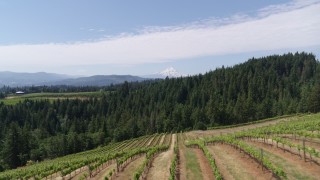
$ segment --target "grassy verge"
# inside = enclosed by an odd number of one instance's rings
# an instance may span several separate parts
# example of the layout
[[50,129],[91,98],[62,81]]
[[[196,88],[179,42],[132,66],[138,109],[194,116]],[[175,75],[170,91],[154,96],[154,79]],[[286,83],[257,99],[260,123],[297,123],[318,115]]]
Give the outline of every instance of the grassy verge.
[[7,105],[12,105],[16,104],[21,101],[23,101],[26,99],[36,100],[40,100],[47,99],[51,101],[58,99],[77,98],[83,98],[96,97],[100,97],[102,93],[103,92],[97,91],[95,92],[83,92],[65,93],[36,93],[20,95],[13,95],[6,97],[8,98],[2,99],[1,98],[0,103],[2,102]]
[[208,127],[207,130],[224,129],[228,128],[232,128],[242,126],[254,124],[261,123],[269,121],[278,120],[278,119],[287,118],[298,116],[303,116],[300,114],[294,114],[290,115],[286,115],[274,117],[260,120],[244,123],[230,125],[222,126]]
[[194,151],[191,149],[186,148],[185,151],[186,164],[187,174],[187,179],[202,179],[202,173],[200,167],[198,163],[198,160],[196,155]]

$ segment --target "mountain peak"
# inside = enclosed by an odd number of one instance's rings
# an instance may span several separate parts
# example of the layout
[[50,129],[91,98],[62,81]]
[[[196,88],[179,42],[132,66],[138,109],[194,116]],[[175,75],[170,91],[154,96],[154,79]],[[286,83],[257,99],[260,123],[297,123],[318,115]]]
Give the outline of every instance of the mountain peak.
[[169,67],[164,70],[160,72],[155,74],[156,75],[160,77],[158,78],[165,78],[167,77],[172,78],[183,77],[187,75],[185,75],[180,73],[173,67]]
[[169,67],[167,68],[162,71],[158,72],[154,74],[142,76],[142,77],[146,78],[157,79],[163,79],[167,77],[171,78],[175,78],[187,76],[185,75],[180,73],[173,67]]
[[179,73],[178,72],[178,71],[172,67],[170,67],[160,72],[159,74],[165,77],[178,77],[183,76]]

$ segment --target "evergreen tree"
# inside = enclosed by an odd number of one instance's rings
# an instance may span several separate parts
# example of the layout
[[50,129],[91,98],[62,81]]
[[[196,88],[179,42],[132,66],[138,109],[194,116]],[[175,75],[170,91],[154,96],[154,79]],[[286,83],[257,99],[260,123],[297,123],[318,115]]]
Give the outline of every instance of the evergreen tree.
[[21,141],[20,136],[20,129],[17,123],[13,122],[12,122],[9,127],[9,129],[4,139],[2,154],[2,158],[5,165],[5,167],[11,168],[15,168],[21,165],[21,161],[19,156],[21,151],[20,146]]

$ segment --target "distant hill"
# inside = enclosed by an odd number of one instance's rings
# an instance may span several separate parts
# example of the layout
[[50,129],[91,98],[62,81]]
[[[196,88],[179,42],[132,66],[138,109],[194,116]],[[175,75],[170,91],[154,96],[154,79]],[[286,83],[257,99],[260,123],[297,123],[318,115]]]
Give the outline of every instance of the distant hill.
[[43,72],[33,73],[27,73],[5,72],[0,72],[0,86],[4,85],[13,87],[26,86],[52,85],[58,85],[81,86],[104,86],[112,84],[117,84],[122,83],[126,81],[131,82],[142,81],[147,79],[136,76],[126,75],[98,75],[87,77],[83,77],[77,78],[73,76],[61,74],[47,73]]
[[118,84],[122,83],[126,81],[131,82],[142,81],[147,79],[139,77],[138,76],[124,75],[94,75],[96,76],[84,77],[72,79],[66,79],[54,82],[51,82],[50,85],[60,85],[79,86],[105,86],[113,84]]
[[57,81],[65,79],[71,78],[72,76],[62,74],[48,73],[43,72],[33,73],[21,73],[5,71],[4,72],[0,72],[0,85],[2,86],[4,85],[16,87],[14,86],[23,86],[38,85],[45,84],[49,82]]

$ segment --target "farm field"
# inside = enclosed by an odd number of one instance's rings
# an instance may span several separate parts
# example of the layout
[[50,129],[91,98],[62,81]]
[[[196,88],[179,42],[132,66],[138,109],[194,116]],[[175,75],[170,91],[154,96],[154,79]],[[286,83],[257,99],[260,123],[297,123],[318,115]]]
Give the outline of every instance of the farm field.
[[75,92],[69,93],[35,93],[20,95],[10,95],[4,99],[0,99],[0,103],[2,102],[7,105],[12,105],[16,104],[21,101],[23,101],[27,99],[34,100],[42,100],[46,99],[52,101],[59,99],[76,99],[74,98],[85,99],[91,97],[99,97],[101,96],[101,92],[99,91],[95,92],[79,92],[73,93]]
[[112,144],[92,150],[34,164],[29,166],[7,171],[0,173],[0,179],[154,179],[158,180],[163,179],[232,179],[263,179],[319,179],[320,175],[320,114],[308,114],[280,118],[259,123],[222,129],[216,129],[204,131],[195,131],[166,134],[154,134]]

